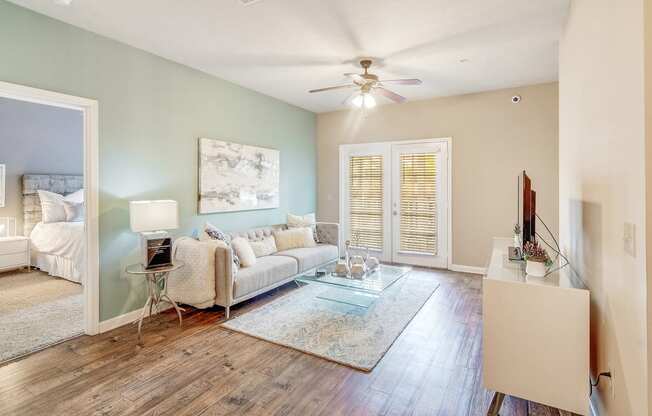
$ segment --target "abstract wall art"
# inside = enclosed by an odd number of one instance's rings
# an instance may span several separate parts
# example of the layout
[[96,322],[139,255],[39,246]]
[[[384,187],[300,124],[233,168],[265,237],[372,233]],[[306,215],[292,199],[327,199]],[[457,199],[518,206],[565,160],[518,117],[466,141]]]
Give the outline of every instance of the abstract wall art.
[[199,204],[198,209],[200,214],[278,208],[279,200],[280,154],[278,150],[259,147],[205,138],[199,138]]

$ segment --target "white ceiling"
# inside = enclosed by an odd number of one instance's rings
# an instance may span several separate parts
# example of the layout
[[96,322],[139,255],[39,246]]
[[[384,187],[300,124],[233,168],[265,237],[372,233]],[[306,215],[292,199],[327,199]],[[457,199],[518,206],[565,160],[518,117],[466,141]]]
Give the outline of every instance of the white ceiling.
[[358,57],[378,58],[371,71],[386,79],[417,77],[425,82],[420,86],[399,86],[391,88],[411,100],[489,90],[558,80],[558,42],[570,0],[262,0],[246,7],[238,0],[73,0],[70,6],[57,5],[54,0],[11,0],[16,4],[131,45],[315,112],[324,112],[342,108],[348,91],[336,91],[309,95],[309,89],[336,85],[345,81],[344,72],[359,72]]

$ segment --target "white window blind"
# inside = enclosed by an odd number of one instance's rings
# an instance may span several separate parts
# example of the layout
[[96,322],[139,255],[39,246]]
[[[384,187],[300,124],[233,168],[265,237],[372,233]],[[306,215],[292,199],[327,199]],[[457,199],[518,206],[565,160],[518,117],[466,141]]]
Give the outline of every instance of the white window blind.
[[437,158],[436,153],[422,153],[418,154],[400,154],[400,251],[424,253],[437,255],[438,246],[438,216],[437,177],[438,173]]
[[373,249],[382,250],[383,246],[383,157],[379,155],[370,155],[368,156],[354,156],[350,158],[349,186],[350,232],[352,244]]

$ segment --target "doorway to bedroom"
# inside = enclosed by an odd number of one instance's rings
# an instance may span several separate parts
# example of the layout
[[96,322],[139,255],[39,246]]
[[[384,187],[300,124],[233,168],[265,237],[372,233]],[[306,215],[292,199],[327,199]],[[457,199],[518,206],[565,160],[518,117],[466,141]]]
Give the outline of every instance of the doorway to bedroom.
[[[0,363],[12,360],[85,333],[93,333],[97,325],[91,312],[98,307],[90,289],[96,286],[96,268],[88,268],[89,250],[88,243],[97,237],[90,238],[87,211],[88,163],[87,159],[89,124],[89,112],[82,106],[69,105],[77,98],[0,82]],[[91,244],[90,251],[96,253],[96,244]]]

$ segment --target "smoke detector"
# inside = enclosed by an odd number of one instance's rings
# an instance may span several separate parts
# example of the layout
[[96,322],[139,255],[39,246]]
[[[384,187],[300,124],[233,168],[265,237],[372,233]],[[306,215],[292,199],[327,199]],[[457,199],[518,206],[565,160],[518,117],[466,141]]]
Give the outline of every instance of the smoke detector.
[[66,6],[70,6],[72,2],[72,0],[54,0],[54,3],[58,5]]
[[259,2],[263,0],[238,0],[245,6],[249,6]]

